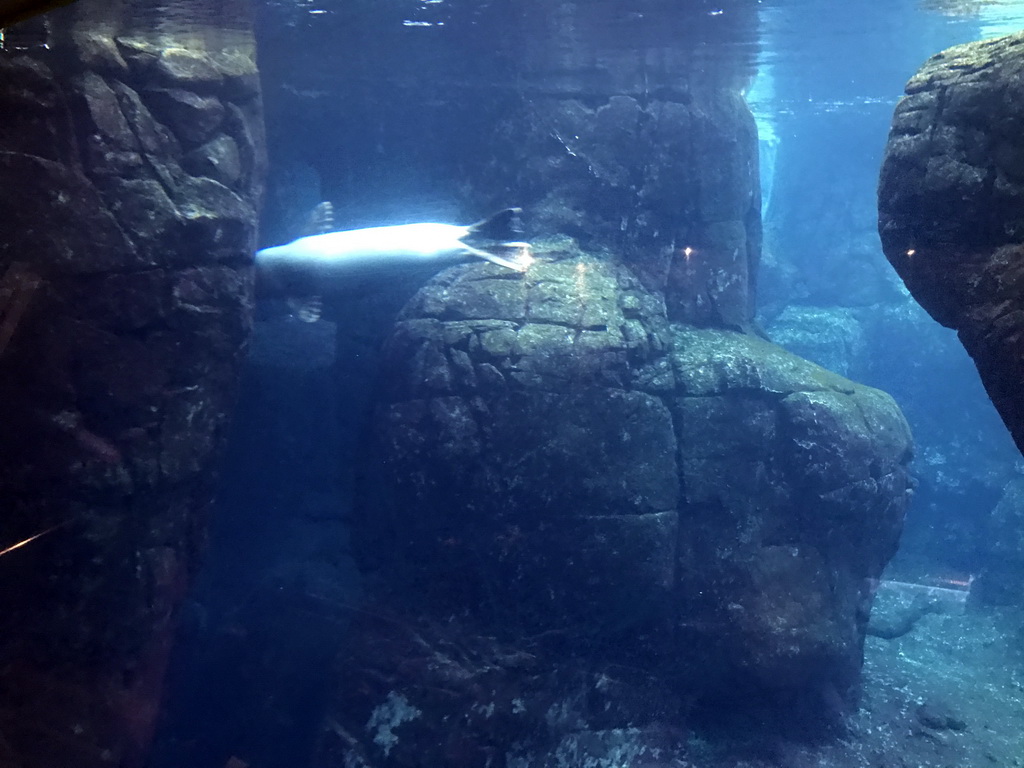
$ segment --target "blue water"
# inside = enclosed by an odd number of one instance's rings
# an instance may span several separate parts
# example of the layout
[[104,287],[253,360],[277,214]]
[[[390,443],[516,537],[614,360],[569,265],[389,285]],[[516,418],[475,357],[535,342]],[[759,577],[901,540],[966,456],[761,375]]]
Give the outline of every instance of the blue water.
[[[691,40],[639,20],[615,3],[594,3],[595,56],[625,61],[682,47],[713,80],[729,61],[758,124],[765,238],[758,298],[758,322],[770,339],[812,361],[893,395],[915,433],[916,496],[889,577],[913,581],[928,578],[970,579],[982,572],[993,552],[987,525],[1007,483],[1022,472],[1021,460],[958,341],[917,307],[886,263],[876,237],[875,188],[891,115],[904,83],[928,56],[950,45],[1024,28],[1024,3],[923,3],[918,0],[763,0],[756,23],[717,37],[716,19],[750,4],[693,2]],[[395,285],[389,290],[362,290],[332,322],[307,325],[268,319],[257,321],[250,368],[246,372],[210,555],[187,616],[167,728],[153,766],[221,767],[231,755],[252,756],[252,766],[299,767],[316,736],[322,704],[329,698],[333,656],[364,590],[349,551],[346,523],[367,411],[375,393],[374,368],[394,317],[419,285]],[[389,3],[383,12],[380,0],[270,2],[257,3],[258,40],[267,112],[270,170],[260,245],[289,241],[310,209],[322,200],[332,200],[340,227],[350,228],[422,221],[465,223],[488,211],[474,210],[463,189],[467,147],[478,147],[490,115],[515,87],[516,55],[557,60],[568,52],[543,47],[576,38],[574,29],[537,30],[536,46],[525,50],[483,47],[475,25],[500,24],[517,4],[481,2],[478,16],[454,13],[446,0]],[[790,763],[776,753],[775,765],[822,765],[801,752]],[[454,111],[449,99],[453,88],[475,106]],[[703,35],[716,43],[705,51],[696,43]],[[254,680],[249,669],[275,670]]]

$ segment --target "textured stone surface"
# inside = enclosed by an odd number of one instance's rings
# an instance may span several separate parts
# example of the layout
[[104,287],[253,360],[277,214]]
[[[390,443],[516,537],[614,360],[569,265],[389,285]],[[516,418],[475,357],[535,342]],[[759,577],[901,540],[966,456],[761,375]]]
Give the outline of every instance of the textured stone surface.
[[[0,524],[0,548],[45,530],[49,533],[0,559],[0,610],[10,628],[1,639],[0,763],[22,767],[143,765],[156,719],[178,606],[199,560],[214,476],[250,326],[251,288],[249,269],[263,174],[259,92],[225,88],[239,63],[218,64],[216,52],[143,53],[114,41],[116,22],[95,26],[65,14],[44,57],[0,53],[0,114],[16,116],[0,128],[0,321],[9,337],[0,352],[0,493],[6,506]],[[235,142],[234,162],[182,164],[182,148],[207,139],[213,130],[223,131],[211,142]],[[169,94],[202,115],[173,112]],[[207,152],[207,157],[231,156],[230,149]],[[199,78],[211,66],[217,78]]]
[[879,184],[879,227],[886,255],[917,300],[938,322],[955,329],[975,362],[987,391],[1020,448],[1024,448],[1024,279],[1024,178],[1021,104],[1024,63],[1024,34],[955,47],[931,58],[909,82],[895,113]]
[[1007,483],[1018,474],[1020,453],[986,394],[975,369],[954,332],[940,326],[909,295],[900,305],[857,308],[789,307],[765,328],[772,339],[795,353],[853,379],[881,386],[895,398],[909,421],[916,441],[913,466],[915,493],[894,566],[902,576],[940,572],[955,574],[979,573],[988,568],[987,559],[990,516]]
[[[757,24],[755,8],[741,3],[724,4],[720,26],[700,5],[660,3],[626,8],[612,1],[552,3],[525,0],[511,52],[523,105],[504,114],[498,141],[504,172],[482,178],[479,185],[485,192],[513,177],[541,231],[565,232],[592,246],[605,246],[634,269],[647,286],[664,291],[668,319],[713,327],[747,328],[752,320],[756,270],[761,248],[760,196],[755,123],[740,93],[753,69],[741,43]],[[512,139],[502,146],[504,134]]]
[[[384,350],[384,367],[353,525],[356,553],[375,586],[376,605],[393,617],[359,621],[317,765],[342,765],[346,754],[372,765],[409,765],[416,734],[453,719],[465,724],[456,740],[438,746],[468,755],[451,764],[482,765],[484,754],[521,765],[553,765],[564,737],[601,740],[606,729],[640,728],[627,742],[638,757],[659,743],[656,726],[717,702],[779,718],[833,717],[856,700],[863,639],[874,586],[896,546],[908,497],[909,431],[889,396],[841,378],[752,335],[667,323],[664,304],[624,268],[591,258],[564,240],[540,246],[541,261],[519,276],[482,264],[453,269],[430,283],[408,304]],[[400,701],[409,718],[383,735],[374,723]],[[418,663],[392,645],[408,632],[419,638]],[[456,661],[447,649],[449,630],[466,640]],[[654,678],[641,682],[621,670],[644,668]],[[501,714],[490,720],[465,714],[476,707]]]
[[681,525],[679,570],[682,645],[717,657],[705,669],[714,676],[716,664],[738,665],[768,689],[812,687],[831,684],[844,699],[856,685],[871,585],[894,553],[907,503],[909,433],[901,415],[887,395],[852,383],[751,336],[679,328],[675,334],[673,360],[677,375],[674,418],[680,437],[680,479],[685,490],[686,525]]
[[[504,184],[514,168],[530,168],[529,183],[519,182],[520,194],[539,232],[567,232],[592,247],[607,247],[637,272],[646,286],[664,291],[669,319],[705,326],[745,329],[752,323],[756,274],[761,245],[760,199],[755,123],[741,95],[728,87],[691,87],[684,73],[691,62],[673,60],[665,66],[678,68],[679,79],[671,86],[654,88],[622,61],[603,61],[609,77],[623,77],[622,92],[595,90],[589,77],[563,81],[555,93],[545,89],[554,61],[527,58],[523,80],[538,91],[529,93],[528,104],[505,115],[497,144],[503,166],[479,181],[480,191],[493,196],[492,185]],[[725,72],[737,63],[719,62]],[[515,138],[506,145],[500,142],[505,135]],[[597,57],[608,53],[598,46]],[[546,41],[557,46],[566,41]]]
[[[675,440],[667,407],[657,398],[633,386],[640,377],[654,378],[659,365],[666,376],[665,351],[648,330],[663,321],[663,309],[625,271],[591,259],[565,260],[539,268],[525,280],[506,270],[468,267],[446,273],[430,290],[421,291],[407,307],[386,349],[382,383],[389,405],[378,414],[375,431],[386,476],[368,480],[366,491],[394,493],[394,501],[357,526],[368,556],[398,555],[422,576],[430,572],[438,603],[484,605],[495,589],[515,594],[526,625],[620,623],[623,612],[644,613],[653,597],[667,589],[678,494],[674,467]],[[491,565],[471,584],[459,574],[482,558]],[[410,502],[423,510],[409,531],[406,511]],[[605,549],[600,543],[611,537],[623,543],[618,551]],[[585,598],[597,573],[605,586]],[[648,567],[632,572],[649,553]],[[536,589],[546,583],[542,601]]]
[[866,352],[865,333],[859,314],[845,307],[823,307],[792,305],[785,308],[766,329],[773,342],[836,373],[851,377],[851,370]]

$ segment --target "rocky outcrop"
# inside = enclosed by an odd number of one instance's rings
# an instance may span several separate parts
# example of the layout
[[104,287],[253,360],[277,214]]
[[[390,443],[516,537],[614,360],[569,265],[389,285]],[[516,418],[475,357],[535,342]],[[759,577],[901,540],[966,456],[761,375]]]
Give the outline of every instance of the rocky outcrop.
[[[626,8],[612,2],[553,4],[526,0],[513,37],[516,84],[522,99],[498,116],[499,129],[474,189],[495,197],[513,181],[539,232],[566,232],[590,248],[608,247],[639,276],[646,286],[664,293],[669,320],[706,326],[746,329],[752,325],[761,236],[756,124],[740,92],[754,72],[742,43],[757,25],[754,9],[739,3],[726,4],[721,25],[704,7],[657,3]],[[703,66],[700,51],[712,51],[713,66]]]
[[929,59],[909,82],[895,113],[879,186],[879,227],[885,253],[916,299],[939,322],[955,330],[975,362],[988,393],[1019,447],[1024,449],[1024,255],[1024,142],[1021,138],[1024,35],[1019,35],[954,47]]
[[832,712],[855,701],[865,624],[876,580],[895,549],[907,500],[909,432],[889,396],[843,379],[751,335],[668,323],[664,303],[625,268],[587,256],[563,240],[550,244],[525,276],[479,264],[449,271],[422,290],[405,309],[388,344],[353,529],[356,550],[377,597],[358,624],[325,733],[319,765],[408,765],[422,749],[413,734],[445,732],[444,722],[460,722],[458,733],[437,744],[436,763],[483,765],[488,755],[518,755],[516,765],[543,765],[573,737],[600,743],[614,729],[639,728],[628,744],[635,759],[671,739],[662,727],[713,701],[777,712],[780,723],[807,703]]
[[4,498],[0,548],[42,533],[39,538],[0,557],[0,611],[8,628],[0,641],[0,763],[22,767],[142,765],[155,722],[176,614],[203,540],[216,458],[223,444],[238,369],[250,329],[250,263],[263,172],[261,105],[250,36],[240,27],[230,55],[205,45],[199,31],[179,44],[167,27],[157,43],[139,18],[117,18],[118,3],[77,16],[71,11],[54,20],[47,49],[0,52],[0,299],[0,422],[0,497]]

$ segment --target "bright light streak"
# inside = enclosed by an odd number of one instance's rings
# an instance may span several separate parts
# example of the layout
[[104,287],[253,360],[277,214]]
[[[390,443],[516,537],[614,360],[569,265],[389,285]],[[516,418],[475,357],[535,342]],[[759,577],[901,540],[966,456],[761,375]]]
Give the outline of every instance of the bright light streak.
[[16,543],[0,551],[0,557],[18,549],[47,534],[65,525],[67,523],[59,523],[34,535]]

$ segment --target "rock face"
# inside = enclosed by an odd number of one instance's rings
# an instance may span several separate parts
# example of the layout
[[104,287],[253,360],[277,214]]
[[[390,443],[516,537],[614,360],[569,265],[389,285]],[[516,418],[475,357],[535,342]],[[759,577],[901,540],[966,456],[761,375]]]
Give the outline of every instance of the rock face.
[[0,321],[0,498],[4,498],[0,548],[45,531],[39,539],[0,557],[0,611],[8,628],[1,641],[0,763],[24,767],[142,765],[155,722],[177,607],[197,563],[211,492],[213,462],[222,446],[238,368],[247,341],[251,307],[250,264],[263,171],[261,107],[250,36],[242,30],[229,57],[191,37],[178,48],[167,30],[157,46],[111,6],[89,11],[111,18],[78,18],[73,11],[54,18],[48,50],[0,51]]
[[[609,247],[651,288],[664,293],[668,319],[706,326],[748,328],[752,324],[757,266],[761,247],[760,188],[758,181],[757,129],[740,91],[754,71],[742,44],[756,24],[756,13],[742,3],[727,3],[724,14],[729,18],[717,27],[701,5],[635,4],[628,13],[619,2],[551,3],[523,0],[516,30],[514,57],[520,103],[508,105],[499,118],[498,139],[474,189],[497,196],[512,178],[539,231],[568,233],[589,247]],[[711,62],[701,61],[703,49]]]
[[461,723],[425,762],[459,765],[546,765],[559,754],[618,754],[620,747],[637,760],[674,740],[669,724],[714,701],[749,710],[752,700],[778,706],[779,723],[803,705],[836,709],[855,700],[866,618],[877,577],[895,549],[907,500],[909,430],[889,396],[838,377],[753,336],[668,322],[663,302],[625,268],[585,256],[566,241],[551,243],[525,277],[480,264],[449,271],[422,290],[405,309],[389,342],[353,529],[357,553],[389,613],[370,612],[359,622],[317,765],[412,765],[426,747],[414,734],[449,732],[444,722]]
[[879,186],[879,227],[885,253],[916,299],[939,323],[955,329],[977,366],[987,391],[1020,448],[1024,449],[1024,223],[1024,142],[1021,138],[1024,55],[1024,35],[1018,35],[955,47],[932,57],[910,81],[895,113]]

